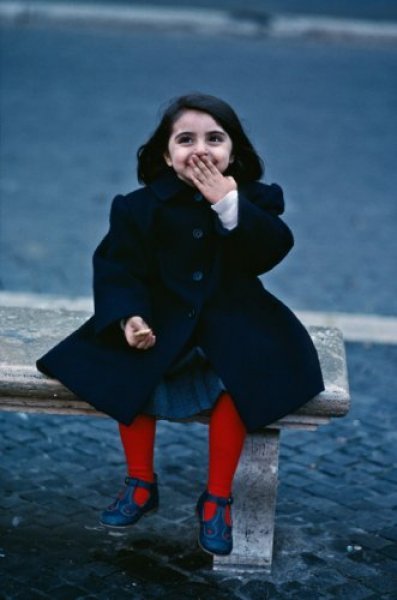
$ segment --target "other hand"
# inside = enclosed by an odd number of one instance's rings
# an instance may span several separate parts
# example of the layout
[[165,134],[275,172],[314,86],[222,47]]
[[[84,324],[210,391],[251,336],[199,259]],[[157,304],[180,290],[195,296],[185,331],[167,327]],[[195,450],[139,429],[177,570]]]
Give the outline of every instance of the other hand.
[[127,343],[132,347],[137,349],[144,350],[151,348],[156,342],[156,337],[151,329],[140,316],[132,316],[125,322],[124,332]]
[[209,202],[214,204],[225,197],[231,191],[237,189],[237,184],[233,177],[223,175],[207,156],[203,156],[193,155],[190,160],[190,164],[192,169],[192,173],[191,178],[194,185],[203,195]]

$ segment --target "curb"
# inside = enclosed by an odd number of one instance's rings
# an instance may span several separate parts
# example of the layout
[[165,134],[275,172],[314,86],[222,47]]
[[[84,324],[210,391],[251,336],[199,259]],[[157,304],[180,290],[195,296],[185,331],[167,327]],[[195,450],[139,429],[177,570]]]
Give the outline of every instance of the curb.
[[[352,313],[295,310],[296,314],[306,326],[336,327],[342,331],[345,341],[363,343],[397,345],[397,317],[377,315]],[[58,295],[1,291],[0,296],[0,307],[23,307],[58,310],[73,310],[93,313],[93,300],[89,297],[66,297]]]
[[280,15],[273,17],[271,25],[271,34],[276,37],[304,37],[366,39],[371,39],[383,41],[397,41],[397,22],[380,23],[375,21],[314,16],[302,16],[290,17]]
[[312,16],[260,15],[224,11],[193,8],[187,9],[137,6],[131,7],[121,5],[109,6],[103,5],[38,2],[31,3],[26,1],[0,2],[0,22],[6,22],[18,25],[58,22],[86,25],[109,25],[133,28],[144,28],[191,32],[199,34],[225,34],[238,36],[288,38],[326,38],[371,39],[379,41],[397,41],[397,22],[378,22],[374,21]]

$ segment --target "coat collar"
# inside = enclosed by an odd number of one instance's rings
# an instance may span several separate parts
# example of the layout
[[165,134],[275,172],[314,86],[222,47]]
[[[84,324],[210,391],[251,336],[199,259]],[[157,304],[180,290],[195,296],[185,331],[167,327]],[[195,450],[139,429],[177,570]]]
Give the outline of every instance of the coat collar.
[[197,190],[178,178],[174,171],[170,169],[163,175],[149,184],[149,186],[160,200],[166,201],[178,194],[183,192],[193,196],[197,191]]

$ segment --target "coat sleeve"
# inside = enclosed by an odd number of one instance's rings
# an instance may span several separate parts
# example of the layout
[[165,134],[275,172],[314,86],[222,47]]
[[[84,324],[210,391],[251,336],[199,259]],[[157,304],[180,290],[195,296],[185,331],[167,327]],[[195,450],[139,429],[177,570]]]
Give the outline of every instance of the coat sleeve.
[[259,275],[272,269],[288,254],[294,243],[293,235],[289,228],[278,216],[284,212],[284,202],[282,188],[276,184],[268,185],[256,183],[253,190],[241,188],[239,192],[238,223],[236,227],[230,231],[218,226],[219,232],[224,238],[226,253],[236,271]]
[[129,316],[138,315],[150,323],[150,301],[147,283],[147,264],[144,240],[141,232],[131,217],[125,197],[120,195],[115,197],[112,203],[110,218],[110,229],[95,251],[93,258],[94,280],[94,302],[95,312],[94,319],[96,332],[100,333],[112,325],[119,327],[120,320]]

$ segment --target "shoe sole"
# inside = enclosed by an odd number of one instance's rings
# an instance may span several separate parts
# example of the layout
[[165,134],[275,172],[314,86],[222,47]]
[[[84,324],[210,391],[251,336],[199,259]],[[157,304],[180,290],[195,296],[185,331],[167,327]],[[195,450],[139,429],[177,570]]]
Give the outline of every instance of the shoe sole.
[[206,553],[212,556],[227,556],[231,554],[232,553],[232,549],[228,552],[216,552],[209,550],[202,546],[198,536],[197,541],[198,545],[202,551],[203,550]]
[[101,521],[99,521],[100,525],[112,529],[127,529],[136,525],[141,518],[146,517],[147,517],[158,511],[158,507],[156,507],[142,514],[137,520],[130,524],[122,525],[114,525],[105,523]]

